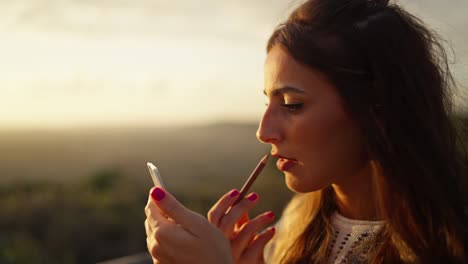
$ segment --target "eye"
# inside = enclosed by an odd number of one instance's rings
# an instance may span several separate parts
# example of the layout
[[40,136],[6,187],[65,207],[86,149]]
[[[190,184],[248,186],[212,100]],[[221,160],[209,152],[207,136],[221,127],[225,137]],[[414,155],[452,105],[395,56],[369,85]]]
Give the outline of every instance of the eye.
[[282,104],[280,105],[288,110],[288,111],[293,112],[297,111],[302,109],[304,104],[302,103],[297,103],[293,104]]

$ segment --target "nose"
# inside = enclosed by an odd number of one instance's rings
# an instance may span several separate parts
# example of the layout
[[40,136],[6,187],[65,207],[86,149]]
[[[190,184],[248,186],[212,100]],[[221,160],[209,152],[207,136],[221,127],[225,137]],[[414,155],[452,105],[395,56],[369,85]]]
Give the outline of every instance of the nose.
[[275,115],[274,111],[268,107],[267,107],[260,121],[256,134],[257,139],[263,143],[268,144],[272,144],[276,143],[281,140],[280,121]]

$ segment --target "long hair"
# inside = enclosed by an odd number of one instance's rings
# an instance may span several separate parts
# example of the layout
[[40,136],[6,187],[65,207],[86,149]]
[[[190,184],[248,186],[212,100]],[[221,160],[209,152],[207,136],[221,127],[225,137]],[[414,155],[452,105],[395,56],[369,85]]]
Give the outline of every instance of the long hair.
[[[268,41],[267,51],[279,44],[298,62],[320,71],[333,83],[344,102],[345,109],[350,112],[364,134],[370,155],[382,172],[373,175],[374,197],[369,197],[369,201],[374,201],[386,223],[378,235],[369,243],[373,248],[368,260],[372,263],[466,263],[467,220],[463,192],[467,171],[466,155],[451,119],[453,115],[452,96],[455,84],[449,69],[446,52],[436,33],[426,28],[422,21],[396,5],[384,0],[309,0],[297,8],[284,23],[278,26]],[[326,263],[331,233],[329,218],[335,208],[332,188],[328,188],[320,191],[295,197],[283,214],[284,220],[283,226],[274,241],[273,263]],[[303,223],[295,224],[289,219],[298,219],[301,215],[308,220]]]

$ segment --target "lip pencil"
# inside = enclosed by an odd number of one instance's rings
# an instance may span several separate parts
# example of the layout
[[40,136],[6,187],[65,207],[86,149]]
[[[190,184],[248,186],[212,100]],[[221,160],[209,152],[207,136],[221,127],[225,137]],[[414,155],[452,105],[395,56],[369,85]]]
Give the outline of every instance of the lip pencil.
[[239,196],[235,202],[232,204],[234,205],[241,201],[249,190],[252,185],[258,176],[267,164],[269,158],[269,154],[266,154],[261,160],[251,174],[241,189]]

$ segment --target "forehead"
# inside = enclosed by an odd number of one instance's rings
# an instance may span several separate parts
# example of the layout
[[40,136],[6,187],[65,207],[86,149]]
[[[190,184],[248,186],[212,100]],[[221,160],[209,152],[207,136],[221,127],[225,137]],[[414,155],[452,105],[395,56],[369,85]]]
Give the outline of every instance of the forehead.
[[305,88],[312,86],[316,87],[315,89],[319,88],[330,89],[332,85],[321,72],[298,62],[290,55],[284,47],[278,46],[273,46],[268,53],[266,58],[264,68],[265,80],[265,90],[269,90],[274,89],[280,86],[293,86]]
[[290,72],[298,71],[300,67],[284,48],[279,46],[275,46],[270,49],[267,55],[264,66],[265,70],[265,74],[272,75],[267,77],[273,77],[276,75],[286,75]]

